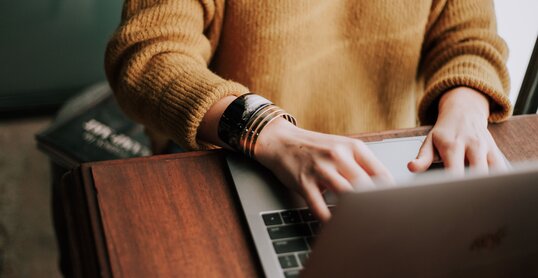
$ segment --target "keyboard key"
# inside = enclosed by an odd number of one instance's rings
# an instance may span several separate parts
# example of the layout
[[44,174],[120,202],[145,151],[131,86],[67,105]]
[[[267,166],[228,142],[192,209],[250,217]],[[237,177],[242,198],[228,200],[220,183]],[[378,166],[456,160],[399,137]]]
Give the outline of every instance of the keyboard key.
[[279,213],[270,213],[268,214],[263,214],[262,217],[266,226],[268,226],[282,224],[282,221],[280,216]]
[[303,253],[298,253],[297,255],[302,266],[304,266],[307,259],[308,259],[309,255],[308,251]]
[[286,223],[300,223],[301,221],[298,212],[294,210],[290,210],[288,211],[284,211],[280,213],[285,224]]
[[295,255],[290,255],[280,256],[278,257],[281,267],[284,269],[298,267],[298,263],[296,257],[295,259]]
[[300,270],[290,270],[292,271],[288,271],[284,272],[285,277],[288,278],[295,278],[299,277]]
[[313,222],[309,223],[309,224],[312,231],[313,235],[318,235],[320,230],[321,226],[320,222]]
[[291,225],[287,225],[283,226],[271,227],[267,228],[267,230],[271,239],[280,239],[284,238],[297,237],[310,236],[311,234],[310,230],[307,224],[295,224]]
[[317,220],[313,214],[311,210],[307,209],[302,209],[304,210],[300,210],[299,212],[304,222],[312,221],[316,221]]
[[300,239],[293,239],[285,240],[273,241],[273,245],[275,250],[277,254],[293,252],[304,251],[308,251],[308,248],[305,242],[302,238],[298,238]]

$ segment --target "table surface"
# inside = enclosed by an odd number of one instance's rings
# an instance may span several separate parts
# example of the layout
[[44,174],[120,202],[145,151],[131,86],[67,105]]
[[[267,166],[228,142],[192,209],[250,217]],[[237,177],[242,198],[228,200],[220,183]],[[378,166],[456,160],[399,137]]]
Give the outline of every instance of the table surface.
[[[83,164],[80,169],[65,178],[66,196],[71,194],[67,212],[71,231],[72,254],[79,276],[86,276],[93,271],[102,276],[127,277],[189,276],[244,277],[260,276],[262,271],[224,159],[225,151],[205,151]],[[490,130],[500,148],[510,161],[538,160],[538,115],[514,117],[505,123],[490,126]],[[428,132],[429,126],[410,129],[360,134],[353,136],[368,142],[390,138],[424,135]]]

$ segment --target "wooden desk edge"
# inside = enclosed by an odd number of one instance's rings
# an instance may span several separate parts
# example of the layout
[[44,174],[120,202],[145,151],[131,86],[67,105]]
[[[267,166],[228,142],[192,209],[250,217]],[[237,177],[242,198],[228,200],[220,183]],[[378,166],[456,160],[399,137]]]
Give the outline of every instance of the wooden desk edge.
[[111,277],[112,275],[108,252],[106,246],[106,241],[99,210],[91,173],[91,164],[84,164],[67,172],[62,178],[62,184],[63,206],[68,229],[69,252],[70,253],[74,277]]
[[[211,155],[217,156],[222,155],[229,151],[221,149],[214,149],[216,150],[195,151],[171,154],[167,154],[155,155],[147,157],[142,157],[93,162],[83,163],[82,167],[91,167],[96,164],[103,165],[112,165],[126,163],[138,163],[142,161],[167,160],[172,159],[182,159],[191,157]],[[375,141],[392,138],[415,136],[421,136],[426,135],[428,131],[433,127],[431,126],[419,126],[421,127],[408,128],[375,132],[365,132],[349,135],[350,137],[362,140],[366,142]],[[513,116],[506,122],[495,124],[490,124],[490,130],[509,122],[519,121],[523,121],[531,119],[538,119],[538,115],[523,115]]]

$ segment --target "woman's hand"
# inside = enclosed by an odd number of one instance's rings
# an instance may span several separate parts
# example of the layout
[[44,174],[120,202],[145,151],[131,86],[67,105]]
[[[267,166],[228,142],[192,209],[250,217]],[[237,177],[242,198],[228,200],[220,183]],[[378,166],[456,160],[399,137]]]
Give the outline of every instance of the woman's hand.
[[[374,186],[372,179],[379,179],[388,182],[392,181],[391,175],[372,153],[362,141],[341,136],[330,135],[308,131],[297,127],[282,118],[277,118],[264,128],[258,138],[255,149],[254,158],[269,169],[287,186],[298,191],[306,200],[315,215],[321,220],[326,221],[331,216],[322,195],[322,191],[328,189],[337,193],[365,188]],[[198,130],[199,140],[230,148],[218,138],[217,129],[219,121],[226,108],[234,101],[236,97],[226,97],[215,103],[205,115]]]
[[298,191],[305,199],[317,217],[324,221],[329,219],[330,213],[321,194],[326,188],[337,193],[374,187],[373,179],[379,179],[392,182],[392,177],[388,171],[363,142],[359,140],[341,136],[331,135],[309,131],[296,127],[283,119],[277,119],[263,129],[259,137],[255,151],[255,159],[269,169],[277,176],[279,180],[289,187]]
[[443,94],[439,103],[439,112],[437,121],[425,140],[416,159],[408,163],[408,168],[414,172],[421,172],[427,170],[432,163],[437,152],[443,162],[445,169],[457,175],[463,175],[466,161],[469,165],[472,172],[486,173],[491,169],[504,170],[507,166],[501,153],[488,130],[489,103],[487,97],[471,88],[459,87]]

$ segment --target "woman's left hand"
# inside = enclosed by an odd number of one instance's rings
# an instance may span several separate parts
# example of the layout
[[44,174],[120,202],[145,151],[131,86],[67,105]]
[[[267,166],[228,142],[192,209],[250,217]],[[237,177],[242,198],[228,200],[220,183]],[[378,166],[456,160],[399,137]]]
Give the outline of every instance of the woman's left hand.
[[418,154],[417,158],[408,163],[408,168],[413,172],[421,172],[428,169],[438,154],[442,160],[446,170],[460,176],[464,174],[464,169],[467,162],[473,172],[486,173],[490,170],[505,170],[507,166],[502,154],[488,130],[489,103],[487,97],[481,93],[467,87],[459,87],[445,93],[439,101],[439,111],[437,121],[425,140]]

